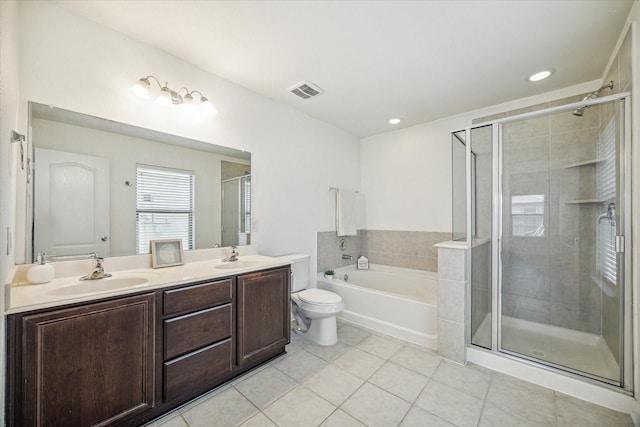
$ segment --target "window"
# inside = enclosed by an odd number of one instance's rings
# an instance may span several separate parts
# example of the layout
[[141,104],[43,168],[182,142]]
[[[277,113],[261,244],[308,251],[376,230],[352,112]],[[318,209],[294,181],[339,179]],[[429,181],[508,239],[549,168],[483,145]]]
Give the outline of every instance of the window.
[[157,239],[182,239],[184,249],[194,249],[194,186],[195,176],[193,172],[143,165],[137,165],[136,188],[136,253],[141,254],[149,253],[149,241]]
[[598,158],[603,160],[596,167],[598,199],[609,203],[608,216],[598,220],[598,228],[596,238],[596,266],[601,277],[606,279],[615,285],[617,278],[615,239],[616,233],[615,202],[616,190],[616,145],[615,118],[612,118],[600,135],[598,140],[597,151]]
[[518,196],[512,196],[511,204],[512,216],[512,236],[523,236],[540,237],[544,236],[545,227],[544,226],[544,195],[522,195]]
[[240,226],[240,233],[251,233],[251,175],[245,175],[240,179],[241,189],[241,204],[240,209],[241,213]]

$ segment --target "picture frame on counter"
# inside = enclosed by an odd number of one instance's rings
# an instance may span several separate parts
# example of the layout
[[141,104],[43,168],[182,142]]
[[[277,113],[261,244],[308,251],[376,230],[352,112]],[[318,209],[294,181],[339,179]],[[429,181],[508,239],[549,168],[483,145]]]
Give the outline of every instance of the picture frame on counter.
[[150,240],[150,249],[152,264],[152,268],[159,268],[183,265],[184,263],[184,258],[183,243],[181,239],[162,239],[158,240]]

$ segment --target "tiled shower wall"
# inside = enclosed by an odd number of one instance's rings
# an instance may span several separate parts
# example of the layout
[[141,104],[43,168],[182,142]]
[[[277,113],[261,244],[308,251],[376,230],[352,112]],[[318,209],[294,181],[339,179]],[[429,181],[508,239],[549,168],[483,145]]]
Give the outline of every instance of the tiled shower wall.
[[[382,230],[358,230],[358,236],[344,237],[346,247],[343,252],[339,247],[341,238],[336,236],[335,231],[317,232],[317,249],[318,259],[317,268],[319,273],[329,268],[336,268],[355,263],[358,257],[362,255],[368,258],[370,263],[435,272],[437,272],[437,250],[434,245],[451,239],[451,234],[446,232],[399,231]],[[348,254],[354,256],[354,261],[341,260],[342,254]]]

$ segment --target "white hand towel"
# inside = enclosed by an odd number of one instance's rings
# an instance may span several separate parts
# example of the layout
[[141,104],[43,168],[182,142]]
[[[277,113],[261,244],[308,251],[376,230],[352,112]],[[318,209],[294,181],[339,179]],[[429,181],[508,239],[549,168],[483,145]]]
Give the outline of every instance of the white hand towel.
[[336,226],[337,236],[357,236],[356,225],[356,191],[336,189]]

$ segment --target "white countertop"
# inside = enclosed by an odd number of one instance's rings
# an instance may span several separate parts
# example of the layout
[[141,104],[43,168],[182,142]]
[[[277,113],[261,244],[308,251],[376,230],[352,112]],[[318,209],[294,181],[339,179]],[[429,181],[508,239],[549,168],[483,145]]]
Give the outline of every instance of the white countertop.
[[[13,314],[38,309],[49,308],[65,304],[89,301],[97,299],[162,288],[196,281],[221,278],[290,264],[290,260],[254,254],[243,255],[241,250],[238,262],[222,262],[222,256],[214,259],[202,260],[202,253],[191,262],[187,262],[183,265],[156,269],[148,268],[117,269],[109,270],[110,259],[105,259],[105,273],[111,273],[113,277],[95,280],[80,281],[79,278],[90,271],[86,266],[90,260],[81,261],[85,269],[82,274],[57,277],[47,284],[33,284],[19,280],[7,285],[7,306],[6,314]],[[75,269],[61,265],[60,271],[71,272]],[[19,279],[25,275],[18,271],[14,276]],[[58,267],[58,262],[53,265]]]

